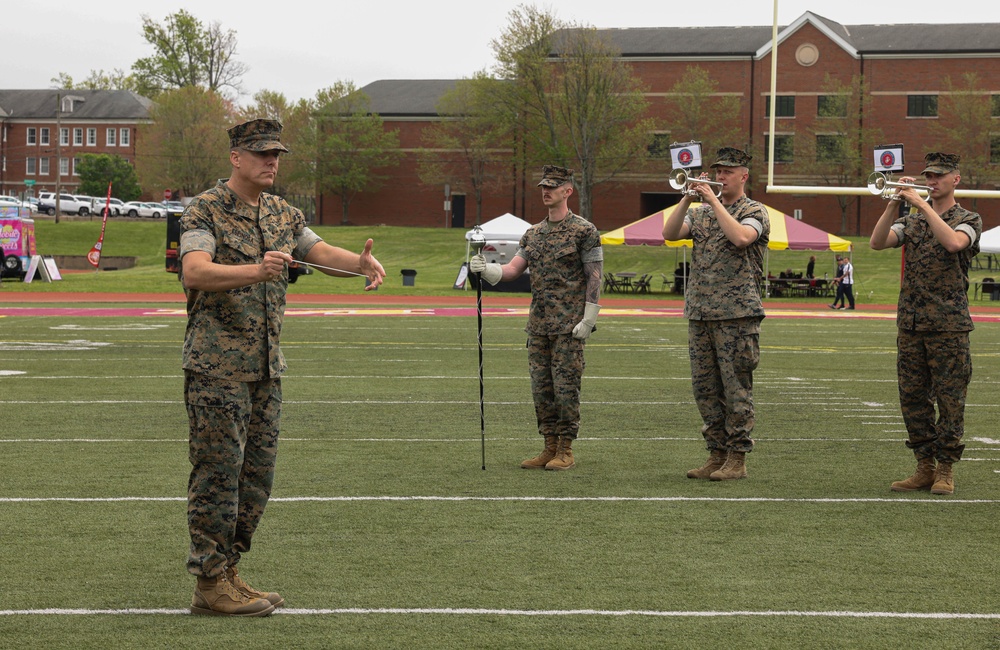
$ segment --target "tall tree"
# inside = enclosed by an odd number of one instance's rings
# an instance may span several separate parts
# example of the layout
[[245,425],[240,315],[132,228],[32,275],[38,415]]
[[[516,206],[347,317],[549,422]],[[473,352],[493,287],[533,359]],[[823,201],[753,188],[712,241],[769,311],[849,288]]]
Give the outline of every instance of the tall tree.
[[228,90],[240,92],[240,80],[247,70],[247,66],[235,60],[237,41],[234,30],[224,30],[217,22],[205,27],[201,21],[181,8],[177,13],[169,15],[162,24],[147,15],[143,15],[143,37],[155,50],[151,56],[138,59],[131,68],[141,94],[154,98],[162,91],[189,86],[198,86],[222,93]]
[[121,156],[108,154],[82,154],[76,169],[80,178],[79,190],[81,194],[98,197],[105,197],[108,186],[111,182],[113,195],[123,201],[130,201],[137,200],[141,194],[141,189],[135,168]]
[[670,137],[675,142],[698,141],[702,143],[704,156],[711,156],[720,148],[726,146],[743,146],[745,142],[745,131],[740,124],[741,100],[738,96],[721,94],[718,89],[719,83],[702,67],[694,65],[687,67],[682,77],[668,92],[664,107],[667,122],[670,126]]
[[473,195],[476,206],[476,224],[482,223],[482,204],[484,193],[499,190],[512,182],[510,166],[511,160],[508,135],[509,129],[505,122],[496,120],[483,108],[488,100],[491,80],[482,76],[471,79],[460,80],[453,89],[440,98],[437,109],[441,120],[423,130],[422,141],[425,148],[417,168],[422,182],[429,184],[448,184],[455,190]]
[[235,121],[230,104],[216,92],[195,86],[188,86],[162,93],[150,111],[152,123],[142,128],[136,144],[139,177],[144,190],[180,189],[183,195],[190,197],[214,185],[218,179],[228,176],[230,167],[226,153],[230,147],[227,131]]
[[[1000,180],[1000,171],[995,163],[1000,161],[1000,141],[995,133],[994,102],[991,91],[982,87],[979,77],[974,71],[963,74],[957,84],[950,76],[944,79],[944,91],[939,97],[939,118],[930,127],[931,136],[936,140],[934,146],[937,150],[961,154],[960,168],[963,188],[972,189],[993,188]],[[972,199],[972,209],[976,211],[978,199]]]
[[507,82],[494,84],[495,95],[490,104],[496,120],[512,122],[519,127],[524,149],[515,157],[524,160],[525,167],[535,167],[543,162],[569,166],[579,171],[580,214],[591,220],[593,192],[598,185],[612,181],[631,166],[643,163],[654,126],[652,120],[642,118],[648,109],[640,83],[615,48],[594,29],[561,23],[548,11],[522,5],[510,11],[508,24],[500,37],[492,42],[496,63],[493,69],[495,78]]
[[290,180],[295,183],[310,182],[318,194],[329,193],[340,196],[342,208],[342,223],[348,223],[349,205],[358,193],[377,189],[386,178],[385,169],[399,164],[402,153],[399,149],[398,130],[385,131],[382,119],[376,114],[370,112],[370,99],[349,81],[341,81],[328,88],[319,91],[315,99],[308,103],[309,121],[296,130],[294,141],[296,161]]
[[117,68],[109,72],[103,70],[91,70],[89,75],[84,81],[76,83],[70,75],[64,72],[51,79],[52,87],[64,89],[111,90],[138,90],[138,85],[136,79],[122,70]]
[[[818,101],[817,118],[795,145],[795,163],[800,173],[812,179],[814,184],[836,187],[865,187],[873,166],[873,151],[883,136],[881,130],[865,126],[864,116],[872,114],[872,100],[867,81],[861,76],[853,76],[848,83],[827,74]],[[859,195],[833,195],[842,211],[840,233],[848,233],[848,210],[859,202]]]

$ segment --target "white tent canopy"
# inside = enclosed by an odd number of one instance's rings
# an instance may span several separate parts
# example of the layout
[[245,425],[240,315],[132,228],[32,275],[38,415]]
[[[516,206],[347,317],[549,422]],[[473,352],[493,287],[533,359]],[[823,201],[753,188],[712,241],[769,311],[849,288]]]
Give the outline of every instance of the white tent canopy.
[[[531,227],[530,223],[509,213],[507,213],[482,224],[480,227],[487,241],[519,241],[524,233]],[[467,241],[471,240],[474,229],[467,231],[465,237]]]
[[1000,226],[997,226],[982,233],[980,237],[980,252],[991,254],[1000,253]]

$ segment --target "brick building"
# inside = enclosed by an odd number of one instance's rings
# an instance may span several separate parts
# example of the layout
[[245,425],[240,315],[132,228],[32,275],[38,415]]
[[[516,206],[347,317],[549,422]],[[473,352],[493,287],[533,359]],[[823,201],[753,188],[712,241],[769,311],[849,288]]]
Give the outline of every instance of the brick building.
[[[872,100],[870,113],[862,116],[863,126],[880,129],[888,142],[905,144],[907,175],[919,175],[923,156],[936,142],[930,126],[937,120],[937,99],[947,92],[946,77],[957,85],[965,72],[977,73],[982,94],[992,96],[993,120],[1000,120],[1000,24],[842,25],[809,12],[779,30],[775,142],[781,152],[775,156],[774,185],[816,185],[815,179],[804,175],[796,162],[816,120],[827,74],[848,83],[857,74],[868,82]],[[747,142],[756,150],[765,150],[770,126],[766,112],[771,86],[772,26],[673,28],[598,29],[614,43],[646,86],[653,117],[662,123],[661,137],[670,138],[670,127],[661,111],[664,97],[692,64],[703,67],[718,84],[717,93],[740,98],[740,126]],[[452,207],[466,214],[445,214],[443,186],[428,187],[417,176],[415,161],[420,157],[422,129],[440,119],[436,113],[437,99],[456,83],[448,80],[383,80],[364,87],[386,128],[398,129],[405,159],[381,191],[358,196],[351,205],[350,220],[357,224],[375,224],[470,227],[475,219],[474,207],[462,195],[452,196]],[[788,213],[800,209],[804,220],[825,230],[847,234],[868,234],[884,207],[881,199],[865,197],[853,203],[844,229],[837,197],[767,193],[767,162],[758,155],[751,169],[750,196]],[[625,181],[595,193],[593,220],[600,230],[614,229],[675,203],[680,197],[664,180],[668,166],[661,174],[630,174]],[[531,178],[513,178],[510,189],[484,197],[484,219],[510,212],[535,223],[544,215]],[[1000,210],[994,210],[992,200],[981,200],[975,208],[983,214],[985,228],[1000,224]],[[318,217],[321,223],[339,223],[338,202],[326,196]],[[991,138],[993,159],[1000,160],[1000,136]]]
[[117,154],[133,164],[136,156],[137,128],[148,121],[151,101],[130,91],[118,90],[47,90],[0,90],[0,194],[19,195],[27,190],[28,196],[54,190],[58,173],[62,192],[74,193],[79,184],[76,168],[79,154]]

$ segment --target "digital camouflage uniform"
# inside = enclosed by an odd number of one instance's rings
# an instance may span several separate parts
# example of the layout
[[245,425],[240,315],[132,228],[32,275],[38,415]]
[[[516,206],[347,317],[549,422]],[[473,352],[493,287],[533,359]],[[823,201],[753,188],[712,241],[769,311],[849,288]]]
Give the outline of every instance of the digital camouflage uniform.
[[[193,575],[215,577],[247,551],[271,493],[281,413],[281,375],[287,368],[279,346],[287,285],[287,275],[273,282],[262,282],[226,291],[210,292],[186,289],[188,321],[183,351],[186,405],[190,423],[189,459],[192,466],[188,491],[188,516],[191,545],[187,568]],[[194,251],[208,252],[215,263],[230,265],[259,264],[267,250],[282,251],[302,260],[320,238],[306,227],[303,214],[279,197],[261,193],[258,208],[246,204],[222,182],[195,198],[181,217],[181,260],[185,254]]]
[[584,263],[603,261],[599,232],[592,223],[570,212],[566,218],[557,222],[544,221],[531,227],[522,237],[516,255],[526,259],[529,268],[532,297],[526,329],[529,369],[539,434],[546,436],[577,437],[580,419],[580,391],[584,367],[584,341],[573,338],[572,329],[583,318],[586,300],[587,278],[584,273]]
[[756,241],[741,250],[727,239],[709,204],[690,208],[685,218],[693,242],[692,267],[686,291],[684,314],[689,320],[689,349],[694,397],[703,421],[702,432],[709,451],[750,452],[753,446],[754,410],[752,390],[752,372],[758,366],[760,322],[764,317],[759,281],[763,274],[763,256],[769,240],[770,226],[766,210],[762,205],[743,196],[726,209],[740,224],[752,226],[759,233]]
[[[898,218],[891,227],[903,249],[904,270],[897,311],[897,368],[901,409],[909,438],[907,445],[918,459],[933,458],[940,462],[953,463],[960,459],[963,451],[964,413],[967,390],[972,372],[969,332],[974,329],[968,302],[968,273],[972,258],[978,253],[982,222],[980,215],[966,210],[957,203],[940,217],[952,228],[969,236],[973,244],[961,251],[950,254],[936,238],[926,220],[918,213]],[[937,405],[937,419],[935,423],[935,400]]]

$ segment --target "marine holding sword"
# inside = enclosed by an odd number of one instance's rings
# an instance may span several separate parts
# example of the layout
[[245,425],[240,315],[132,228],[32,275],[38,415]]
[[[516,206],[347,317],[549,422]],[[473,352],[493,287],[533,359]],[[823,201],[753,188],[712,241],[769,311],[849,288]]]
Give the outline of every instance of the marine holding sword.
[[306,226],[304,215],[282,198],[265,192],[275,184],[280,153],[289,151],[280,141],[281,124],[275,120],[257,119],[229,128],[232,176],[194,198],[181,217],[181,279],[186,294],[188,320],[182,357],[185,374],[185,401],[190,424],[189,449],[188,524],[191,542],[186,569],[197,578],[191,609],[194,614],[241,616],[266,616],[285,602],[278,593],[258,591],[241,578],[236,566],[248,550],[269,498],[273,481],[282,402],[281,377],[287,366],[279,346],[288,280],[286,266],[300,260],[322,268],[323,272],[335,276],[365,275],[369,282],[366,290],[374,290],[384,281],[384,267],[371,255],[373,241],[368,239],[360,255],[328,244]]

